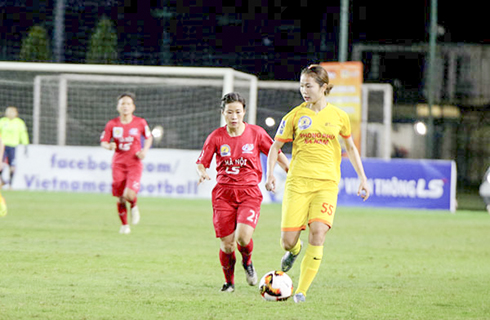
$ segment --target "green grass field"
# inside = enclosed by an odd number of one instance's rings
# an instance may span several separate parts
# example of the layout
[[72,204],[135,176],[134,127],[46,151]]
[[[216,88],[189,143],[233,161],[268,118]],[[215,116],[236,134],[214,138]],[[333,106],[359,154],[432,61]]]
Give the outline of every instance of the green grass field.
[[[490,216],[484,211],[459,211],[455,214],[423,211],[338,208],[334,227],[327,236],[324,257],[320,271],[308,294],[306,303],[297,305],[291,300],[276,303],[263,301],[256,288],[246,285],[244,273],[238,261],[236,271],[236,291],[230,294],[218,292],[224,280],[218,258],[219,240],[215,239],[212,226],[210,201],[140,198],[141,223],[133,228],[130,235],[120,235],[115,199],[108,195],[3,191],[9,207],[9,214],[0,220],[0,319],[300,319],[490,319]],[[259,275],[279,267],[283,252],[279,246],[280,204],[263,205],[261,218],[254,237],[255,245],[253,260]],[[297,286],[300,262],[289,273]]]

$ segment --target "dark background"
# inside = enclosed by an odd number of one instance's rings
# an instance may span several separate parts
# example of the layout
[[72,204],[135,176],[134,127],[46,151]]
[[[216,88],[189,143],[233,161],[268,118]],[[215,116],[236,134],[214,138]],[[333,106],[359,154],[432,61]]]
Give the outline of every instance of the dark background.
[[[232,67],[242,71],[252,73],[263,79],[295,80],[299,71],[309,63],[338,60],[338,49],[340,25],[340,1],[319,1],[305,0],[294,1],[276,0],[272,1],[258,0],[251,1],[157,0],[146,1],[116,0],[95,1],[83,0],[66,0],[63,62],[84,63],[89,38],[101,16],[108,16],[113,22],[118,35],[118,48],[120,63],[155,65],[214,66]],[[430,0],[414,0],[409,2],[350,0],[349,43],[392,44],[407,45],[429,41]],[[52,36],[54,28],[54,9],[57,1],[0,1],[0,42],[5,60],[14,60],[16,51],[20,50],[21,42],[32,25],[43,25]],[[438,24],[445,29],[437,41],[488,44],[490,40],[486,25],[487,13],[478,1],[467,1],[463,4],[446,1],[438,1]],[[167,33],[169,55],[165,58],[161,54],[164,29]],[[158,15],[163,9],[173,15],[165,20]]]

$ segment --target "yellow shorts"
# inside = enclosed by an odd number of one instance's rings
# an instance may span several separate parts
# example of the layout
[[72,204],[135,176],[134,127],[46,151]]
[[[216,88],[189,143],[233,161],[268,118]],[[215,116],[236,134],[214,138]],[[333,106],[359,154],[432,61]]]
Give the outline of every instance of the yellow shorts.
[[306,229],[306,225],[314,221],[320,221],[332,227],[336,209],[338,192],[338,183],[331,180],[322,180],[297,177],[292,178],[288,177],[286,182],[282,205],[282,214],[281,231],[296,231]]

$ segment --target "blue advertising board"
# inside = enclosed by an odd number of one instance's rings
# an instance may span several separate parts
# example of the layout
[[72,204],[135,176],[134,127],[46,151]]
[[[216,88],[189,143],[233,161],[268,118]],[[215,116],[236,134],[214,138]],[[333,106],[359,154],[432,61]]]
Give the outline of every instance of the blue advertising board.
[[[371,158],[366,158],[362,160],[371,193],[368,201],[363,201],[357,194],[359,185],[359,181],[356,173],[348,158],[343,158],[341,164],[341,179],[339,183],[338,205],[346,206],[382,207],[445,210],[456,211],[456,165],[454,161],[444,160],[431,160],[397,159],[386,160]],[[276,165],[275,172],[276,178],[281,183],[285,183],[286,175],[278,170]],[[280,202],[282,198],[282,193],[276,194],[271,196],[272,202]],[[263,160],[264,176],[265,180],[266,157]]]
[[456,166],[454,161],[440,160],[424,160],[396,159],[386,160],[370,158],[363,160],[363,164],[371,191],[371,195],[367,201],[363,202],[357,194],[359,184],[356,172],[348,159],[343,158],[341,165],[341,179],[339,186],[338,205],[351,206],[391,207],[402,208],[448,210],[454,212],[456,208]]

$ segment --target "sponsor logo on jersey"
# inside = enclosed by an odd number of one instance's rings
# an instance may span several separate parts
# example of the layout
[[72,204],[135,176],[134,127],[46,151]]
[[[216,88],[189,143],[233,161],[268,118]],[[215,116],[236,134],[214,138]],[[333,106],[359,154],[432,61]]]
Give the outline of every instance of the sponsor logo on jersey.
[[277,134],[278,135],[282,135],[284,132],[286,125],[286,120],[282,120],[278,129]]
[[220,147],[220,154],[222,157],[231,156],[231,151],[230,146],[225,144]]
[[247,144],[243,145],[242,149],[242,153],[252,153],[254,149],[254,145],[252,144]]
[[129,131],[129,135],[136,136],[140,133],[139,132],[137,128],[131,128]]
[[114,127],[113,130],[113,137],[116,138],[121,138],[123,135],[123,128],[121,127]]
[[298,123],[298,127],[300,130],[304,130],[309,128],[310,127],[312,123],[312,119],[308,116],[303,116],[299,119]]

